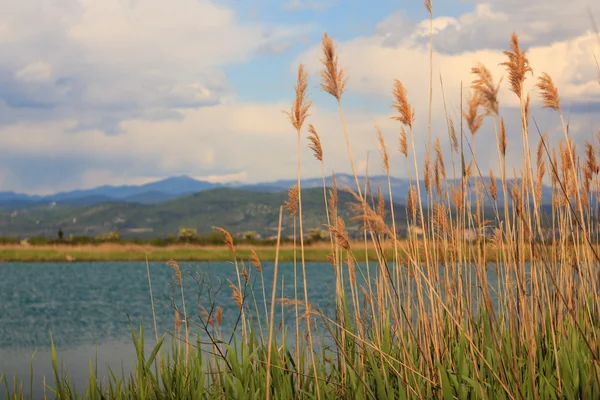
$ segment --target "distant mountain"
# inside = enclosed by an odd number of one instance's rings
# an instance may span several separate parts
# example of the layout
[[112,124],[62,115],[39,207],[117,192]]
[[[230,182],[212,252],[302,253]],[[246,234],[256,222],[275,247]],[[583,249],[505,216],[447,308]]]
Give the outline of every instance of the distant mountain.
[[[238,182],[225,184],[202,181],[185,176],[178,176],[142,185],[102,186],[92,189],[63,192],[45,196],[20,194],[12,192],[0,192],[0,208],[11,209],[44,205],[55,203],[69,205],[92,205],[109,202],[145,204],[156,204],[184,196],[217,188],[235,188],[253,192],[274,193],[286,191],[296,184],[296,180],[281,180],[248,184]],[[379,187],[384,195],[389,199],[389,187],[391,187],[393,202],[403,204],[411,184],[409,179],[391,177],[389,185],[387,177],[383,175],[369,177],[369,183],[372,191],[376,194]],[[346,186],[356,190],[356,185],[354,177],[348,174],[337,174],[336,181],[339,189],[343,190]],[[307,189],[314,188],[322,188],[323,182],[322,178],[304,178],[302,182],[302,187]],[[551,198],[550,188],[544,187],[542,199],[543,203],[548,203]],[[497,180],[499,202],[503,203],[501,182]],[[327,176],[325,180],[328,187],[332,187],[333,181],[332,176]],[[365,186],[365,177],[358,177],[359,184],[363,190]],[[476,185],[472,184],[469,188],[471,194],[475,195]],[[420,182],[421,193],[425,193],[424,183]],[[489,185],[489,178],[484,178],[485,182]],[[475,182],[478,178],[472,178],[471,184]],[[452,180],[447,183],[452,184]]]
[[[170,234],[176,234],[181,226],[196,228],[201,235],[211,232],[213,226],[219,226],[231,230],[232,234],[253,231],[257,232],[266,238],[276,234],[280,207],[287,199],[287,192],[261,192],[229,188],[216,188],[154,204],[144,204],[125,202],[111,202],[92,205],[71,205],[62,203],[38,205],[14,211],[8,209],[0,210],[0,236],[25,237],[43,236],[55,238],[59,227],[67,235],[80,235],[95,236],[103,232],[117,231],[125,238],[143,238],[166,237]],[[322,189],[302,189],[304,229],[307,233],[312,228],[323,228],[327,222]],[[349,210],[349,204],[355,200],[349,193],[339,192],[338,213],[346,222],[349,232],[357,232],[358,221],[352,219],[353,215]],[[293,223],[287,210],[284,210],[283,232],[286,236],[293,232]],[[398,205],[396,209],[397,226],[405,226],[405,213],[402,206]]]

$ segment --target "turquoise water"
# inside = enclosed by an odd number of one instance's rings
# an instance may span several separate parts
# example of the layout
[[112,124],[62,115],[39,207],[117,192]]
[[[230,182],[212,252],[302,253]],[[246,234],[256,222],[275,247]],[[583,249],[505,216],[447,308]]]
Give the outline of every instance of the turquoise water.
[[[153,324],[146,266],[144,262],[95,262],[91,263],[0,263],[0,368],[9,378],[17,373],[28,382],[30,358],[34,351],[34,386],[39,386],[44,374],[52,384],[50,349],[52,335],[58,353],[77,386],[86,383],[90,360],[97,358],[99,367],[110,365],[112,369],[121,370],[121,366],[128,370],[135,358],[131,337],[130,321],[136,328],[143,322],[149,346],[153,337]],[[189,321],[198,321],[198,304],[210,309],[207,293],[210,287],[215,303],[223,308],[223,327],[233,326],[239,315],[239,308],[233,303],[228,280],[238,283],[234,263],[219,262],[215,263],[181,263]],[[151,263],[150,268],[159,334],[173,329],[174,320],[173,297],[180,304],[180,288],[173,286],[173,269],[164,263]],[[306,271],[310,284],[309,300],[326,311],[333,307],[335,278],[331,265],[327,263],[308,263]],[[277,297],[294,297],[293,263],[281,263]],[[260,276],[252,266],[250,283],[257,285],[254,295],[260,310],[264,309]],[[270,299],[273,279],[273,263],[264,263],[263,268],[267,298]],[[254,307],[254,297],[250,296],[245,300],[249,306]],[[284,293],[280,292],[283,277]],[[303,299],[301,287],[298,296]]]
[[[145,262],[95,262],[91,263],[0,263],[0,367],[10,379],[17,373],[28,385],[30,360],[34,350],[34,398],[40,397],[43,377],[54,387],[50,348],[52,334],[58,355],[77,388],[83,389],[87,381],[91,360],[96,360],[100,375],[106,374],[107,366],[116,372],[129,371],[136,357],[131,338],[130,322],[136,329],[143,322],[148,353],[154,342],[153,322],[146,266]],[[210,298],[223,309],[223,333],[235,325],[239,315],[239,308],[233,301],[229,281],[237,283],[235,264],[228,262],[211,263],[181,263],[188,316],[193,332],[198,330],[200,305],[210,310]],[[181,290],[173,285],[174,270],[164,263],[151,263],[150,268],[159,334],[173,332],[174,322],[173,300],[180,308]],[[328,315],[333,315],[334,306],[335,280],[333,268],[327,263],[308,263],[306,268],[309,302]],[[277,298],[294,298],[293,263],[280,263]],[[255,301],[264,318],[264,308],[261,276],[250,266],[250,285],[255,285],[254,296],[249,295],[245,301],[251,313],[255,313]],[[273,276],[273,263],[263,263],[263,269],[268,310],[270,305]],[[488,268],[488,281],[496,289],[497,276],[494,268]],[[293,307],[288,307],[286,318],[287,323],[293,321]],[[276,327],[280,321],[281,309],[278,304],[276,316]],[[303,300],[303,287],[298,285],[298,297]],[[446,270],[440,266],[440,279]],[[298,278],[301,282],[301,271],[298,265]],[[357,268],[359,284],[363,281]],[[0,399],[5,394],[0,390]]]

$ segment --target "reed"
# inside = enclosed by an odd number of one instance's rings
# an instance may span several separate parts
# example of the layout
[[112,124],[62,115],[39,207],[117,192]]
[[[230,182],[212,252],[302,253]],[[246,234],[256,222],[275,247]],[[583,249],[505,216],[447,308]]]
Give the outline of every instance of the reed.
[[[388,188],[372,187],[367,174],[364,186],[358,180],[341,101],[347,81],[331,38],[324,34],[321,88],[336,99],[346,148],[357,188],[344,187],[354,198],[350,219],[338,213],[338,187],[334,174],[332,188],[325,187],[325,152],[315,126],[308,124],[308,145],[322,170],[324,203],[329,241],[321,245],[336,276],[331,295],[336,307],[331,314],[310,301],[303,230],[300,150],[303,128],[309,119],[308,78],[302,64],[298,69],[294,103],[288,115],[297,135],[298,181],[281,210],[270,300],[265,289],[261,250],[237,248],[228,232],[221,229],[238,278],[229,282],[228,300],[236,304],[241,324],[232,326],[230,341],[222,337],[226,322],[220,303],[203,304],[198,316],[204,342],[191,342],[182,283],[184,277],[177,263],[171,261],[176,287],[181,287],[182,309],[176,308],[172,349],[164,349],[164,338],[155,333],[156,346],[147,359],[143,347],[143,329],[131,329],[139,360],[132,374],[101,379],[92,368],[86,393],[77,395],[67,377],[59,371],[56,356],[53,392],[57,398],[115,399],[204,398],[342,398],[346,399],[421,398],[451,399],[600,398],[600,301],[598,293],[598,203],[599,183],[598,140],[588,140],[580,153],[565,125],[559,89],[548,74],[542,73],[536,80],[542,106],[557,112],[565,138],[554,146],[535,120],[537,111],[522,83],[534,73],[515,33],[506,52],[507,85],[496,84],[488,68],[476,63],[465,106],[461,92],[460,122],[451,120],[446,109],[446,139],[434,136],[428,119],[427,157],[417,159],[415,112],[402,81],[391,82],[394,118],[399,124],[398,149],[410,171],[409,190],[406,198],[407,238],[400,237],[391,185],[393,166],[384,131],[377,125],[375,131]],[[292,250],[295,258],[298,243],[302,280],[297,282],[294,263],[294,298],[285,298],[279,274],[281,226],[284,205],[300,232]],[[493,129],[498,163],[488,172],[481,171],[474,139],[489,122]],[[519,100],[520,120],[517,127],[507,126],[499,99],[500,90],[510,90]],[[8,398],[25,398],[20,383],[4,377],[3,382]],[[509,172],[507,159],[514,152],[522,153],[521,165]],[[351,223],[359,225],[362,241],[352,241],[348,232]],[[550,182],[552,208],[543,205],[545,183]],[[246,300],[256,291],[264,299],[261,307]],[[266,322],[267,339],[264,343],[261,320]],[[432,22],[432,2],[424,2]],[[536,133],[539,139],[532,149],[530,139]],[[429,96],[431,104],[433,82],[430,78]],[[442,79],[439,86],[445,103]]]

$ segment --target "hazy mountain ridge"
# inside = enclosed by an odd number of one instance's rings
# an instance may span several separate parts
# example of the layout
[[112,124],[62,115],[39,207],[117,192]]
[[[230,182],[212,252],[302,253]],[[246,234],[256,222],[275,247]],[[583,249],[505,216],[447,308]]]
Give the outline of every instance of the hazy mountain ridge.
[[[296,184],[296,180],[280,180],[250,184],[237,182],[229,183],[213,183],[194,179],[187,176],[178,176],[141,185],[134,185],[112,186],[106,185],[91,189],[62,192],[45,196],[24,194],[12,192],[0,192],[0,207],[7,208],[17,208],[56,203],[71,205],[91,205],[109,202],[123,202],[145,204],[156,204],[188,195],[218,188],[235,188],[257,192],[284,192]],[[394,203],[404,203],[410,184],[409,179],[392,177],[390,181]],[[383,194],[388,195],[388,182],[386,176],[378,175],[369,178],[371,188],[375,194],[379,185]],[[353,176],[346,174],[340,174],[335,177],[340,190],[346,185],[354,189],[355,181]],[[324,181],[320,178],[306,178],[302,180],[302,188],[321,188]],[[544,187],[542,200],[545,204],[550,201],[551,191],[549,187]],[[501,181],[497,179],[499,201],[502,201]],[[325,181],[327,186],[332,187],[332,177],[328,176]],[[359,183],[363,188],[365,184],[364,177],[359,177]],[[474,193],[476,185],[470,185],[470,192]],[[424,184],[420,181],[421,191],[425,191]],[[473,182],[479,178],[471,178]],[[487,176],[484,180],[489,183]]]

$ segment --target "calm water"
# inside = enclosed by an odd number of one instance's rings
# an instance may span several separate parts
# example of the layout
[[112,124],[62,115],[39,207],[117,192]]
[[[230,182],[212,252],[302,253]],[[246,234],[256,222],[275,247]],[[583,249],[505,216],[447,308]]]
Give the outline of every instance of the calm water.
[[[76,387],[83,388],[87,380],[91,360],[97,359],[100,375],[105,374],[107,365],[116,371],[129,371],[135,360],[135,352],[131,338],[130,321],[136,328],[144,322],[147,350],[153,343],[153,325],[146,267],[144,262],[96,262],[92,263],[0,263],[0,368],[9,378],[17,374],[28,383],[30,358],[34,352],[34,391],[39,397],[43,375],[54,387],[50,350],[50,338],[52,334],[57,351]],[[181,263],[188,314],[199,314],[199,305],[209,308],[208,291],[223,309],[223,328],[233,326],[239,315],[239,310],[232,300],[228,280],[237,282],[235,267],[232,263]],[[151,263],[150,267],[159,333],[173,330],[174,319],[173,298],[180,304],[180,287],[173,287],[173,269],[163,263]],[[332,267],[327,263],[308,263],[306,271],[309,284],[309,301],[331,316],[334,305],[335,279]],[[277,297],[294,298],[293,263],[281,263]],[[254,292],[259,309],[264,310],[260,275],[251,267],[251,281],[258,287]],[[273,263],[263,263],[266,295],[270,300],[273,276]],[[490,267],[488,277],[491,286],[496,286],[496,273]],[[254,308],[254,298],[250,295],[245,302]],[[303,300],[301,285],[297,295]],[[288,322],[293,317],[290,306]],[[298,276],[301,281],[301,272],[298,268]],[[0,398],[6,394],[0,391]]]
[[[143,321],[148,344],[152,344],[153,326],[146,267],[144,262],[96,262],[92,263],[0,263],[0,368],[10,377],[18,373],[23,378],[29,377],[29,363],[34,350],[34,385],[39,386],[44,374],[52,384],[50,349],[52,335],[59,356],[77,386],[86,382],[91,360],[97,357],[99,370],[109,364],[113,370],[128,369],[136,357],[131,339],[130,321],[137,328]],[[231,326],[238,316],[239,310],[232,300],[228,280],[238,282],[233,263],[219,262],[215,263],[181,263],[188,313],[198,313],[198,304],[208,307],[207,293],[209,286],[216,296],[216,303],[223,308],[223,326]],[[163,263],[151,263],[150,268],[159,332],[173,331],[174,312],[171,299],[180,300],[180,289],[173,287],[173,269]],[[326,310],[333,306],[334,276],[332,267],[326,263],[309,263],[307,267],[307,278],[310,283],[309,300]],[[277,298],[281,297],[281,280],[283,276],[285,297],[293,297],[294,289],[293,263],[281,263]],[[273,263],[264,263],[263,268],[267,298],[270,299],[273,276]],[[252,268],[251,280],[260,288],[260,275]],[[255,290],[256,301],[263,310],[262,290]],[[248,297],[247,304],[253,304],[253,297]]]

